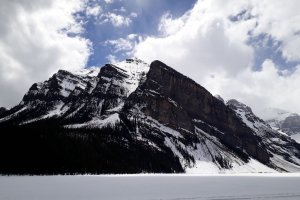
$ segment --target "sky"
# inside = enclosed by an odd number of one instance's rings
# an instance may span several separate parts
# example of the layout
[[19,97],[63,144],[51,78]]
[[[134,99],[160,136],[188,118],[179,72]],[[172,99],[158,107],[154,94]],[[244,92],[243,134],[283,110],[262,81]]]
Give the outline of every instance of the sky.
[[300,45],[300,1],[295,0],[151,0],[32,0],[0,0],[0,106],[11,107],[19,103],[28,89],[33,83],[46,80],[54,73],[61,69],[72,71],[93,66],[102,66],[106,63],[114,63],[132,57],[137,57],[149,63],[155,60],[160,60],[199,83],[214,95],[219,94],[226,100],[234,98],[250,106],[258,114],[262,113],[265,108],[272,107],[300,113]]

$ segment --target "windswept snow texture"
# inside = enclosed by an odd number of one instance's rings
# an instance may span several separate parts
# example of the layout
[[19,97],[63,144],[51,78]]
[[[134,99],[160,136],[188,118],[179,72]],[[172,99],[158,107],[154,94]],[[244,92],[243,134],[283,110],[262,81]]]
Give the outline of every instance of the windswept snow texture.
[[18,177],[14,176],[0,177],[0,199],[11,200],[19,199],[26,200],[38,199],[47,200],[79,200],[83,199],[88,200],[97,200],[101,199],[110,200],[243,200],[254,199],[267,200],[271,199],[286,200],[295,200],[300,199],[300,190],[299,192],[300,179],[299,175],[259,175],[245,176],[241,175],[235,176],[201,176],[171,175],[127,175],[123,176],[29,176]]

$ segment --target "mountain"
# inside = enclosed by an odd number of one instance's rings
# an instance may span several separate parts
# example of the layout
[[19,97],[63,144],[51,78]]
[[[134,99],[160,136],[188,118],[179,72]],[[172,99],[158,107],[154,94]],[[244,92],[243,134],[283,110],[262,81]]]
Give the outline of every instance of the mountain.
[[8,110],[4,107],[0,107],[0,117],[1,115],[1,114],[7,111]]
[[284,134],[286,134],[297,141],[298,142],[300,142],[300,118],[299,114],[295,113],[293,113],[283,110],[275,108],[267,108],[262,112],[262,116],[261,117],[274,129]]
[[0,157],[2,161],[0,167],[0,173],[9,174],[50,174],[103,173],[137,173],[150,172],[177,173],[181,172],[194,173],[215,172],[219,173],[246,172],[291,172],[300,171],[300,144],[274,130],[262,120],[255,116],[249,107],[235,100],[231,100],[225,103],[221,98],[214,97],[204,88],[189,78],[181,74],[160,61],[154,61],[150,65],[138,59],[129,59],[116,64],[107,64],[100,68],[93,68],[74,73],[60,70],[45,82],[34,84],[24,96],[20,104],[2,114],[0,121]]

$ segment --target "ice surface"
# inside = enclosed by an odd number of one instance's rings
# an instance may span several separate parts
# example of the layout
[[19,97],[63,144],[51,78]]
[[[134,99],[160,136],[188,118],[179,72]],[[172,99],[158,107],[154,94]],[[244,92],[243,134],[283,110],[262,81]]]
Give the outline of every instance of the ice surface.
[[45,176],[0,176],[0,199],[11,200],[19,199],[26,200],[31,200],[35,199],[42,200],[113,200],[207,200],[219,200],[256,199],[263,200],[276,199],[281,200],[294,199],[292,200],[300,199],[300,193],[299,189],[300,181],[300,174],[284,174],[276,175],[272,174],[243,175],[196,175],[191,176],[187,175],[151,175],[127,175],[123,176],[119,175],[105,176]]

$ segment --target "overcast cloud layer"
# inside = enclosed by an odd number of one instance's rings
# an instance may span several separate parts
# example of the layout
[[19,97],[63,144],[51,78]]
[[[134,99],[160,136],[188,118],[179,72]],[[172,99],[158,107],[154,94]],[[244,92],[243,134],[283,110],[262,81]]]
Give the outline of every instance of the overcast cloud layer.
[[161,19],[161,23],[157,26],[161,32],[161,37],[147,37],[133,48],[134,55],[147,61],[158,59],[163,61],[188,76],[192,78],[205,87],[213,94],[219,94],[226,99],[235,98],[249,105],[258,113],[265,107],[276,107],[300,113],[300,66],[295,66],[289,69],[281,70],[268,56],[264,60],[262,66],[256,66],[254,60],[256,43],[252,42],[255,38],[259,38],[260,45],[267,45],[267,39],[272,39],[273,45],[277,45],[277,49],[285,62],[300,61],[300,15],[299,10],[300,2],[296,0],[251,0],[247,1],[233,0],[202,0],[195,4],[194,8],[179,18],[173,18],[167,12]]
[[[37,0],[24,1],[26,0],[1,0],[0,7],[0,90],[1,97],[0,100],[0,106],[5,106],[9,107],[17,104],[33,82],[46,80],[54,73],[60,69],[73,70],[84,67],[90,53],[89,41],[76,35],[82,31],[82,24],[76,20],[73,14],[83,9],[84,5],[83,1],[73,0],[53,0],[49,1]],[[73,34],[72,38],[69,34]]]

